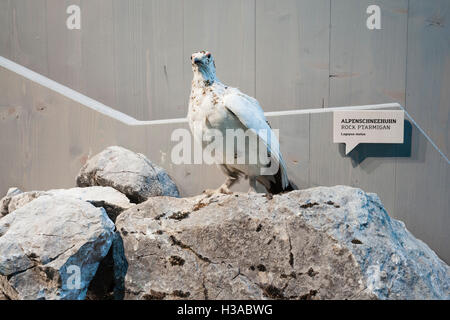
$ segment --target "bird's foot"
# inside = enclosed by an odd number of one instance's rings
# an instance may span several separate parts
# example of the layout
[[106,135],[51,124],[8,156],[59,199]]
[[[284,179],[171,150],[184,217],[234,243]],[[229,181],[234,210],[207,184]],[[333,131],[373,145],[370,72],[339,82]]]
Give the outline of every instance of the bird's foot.
[[229,189],[229,188],[225,186],[222,186],[217,189],[207,189],[203,191],[203,195],[204,194],[209,198],[213,196],[214,195],[228,194],[232,194],[232,193]]

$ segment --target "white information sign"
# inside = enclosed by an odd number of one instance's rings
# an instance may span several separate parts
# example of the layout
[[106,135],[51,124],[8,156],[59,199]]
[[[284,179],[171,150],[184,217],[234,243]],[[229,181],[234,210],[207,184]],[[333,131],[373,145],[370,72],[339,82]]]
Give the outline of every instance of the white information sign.
[[352,150],[360,143],[403,143],[404,135],[404,110],[348,110],[346,111],[335,111],[333,114],[333,143],[346,143],[346,148],[345,153],[347,154]]

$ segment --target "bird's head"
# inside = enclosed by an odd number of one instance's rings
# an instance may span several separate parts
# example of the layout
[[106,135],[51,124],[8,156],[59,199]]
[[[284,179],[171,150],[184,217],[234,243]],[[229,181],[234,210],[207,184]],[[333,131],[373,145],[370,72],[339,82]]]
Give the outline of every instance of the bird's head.
[[191,57],[192,68],[195,76],[200,76],[204,82],[211,84],[216,80],[216,71],[214,59],[212,55],[209,51],[201,51],[192,54]]

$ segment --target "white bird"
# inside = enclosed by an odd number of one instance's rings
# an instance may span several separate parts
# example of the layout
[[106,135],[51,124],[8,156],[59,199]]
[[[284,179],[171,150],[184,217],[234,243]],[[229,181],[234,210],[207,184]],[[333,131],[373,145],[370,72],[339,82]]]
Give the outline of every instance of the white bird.
[[[216,192],[225,193],[230,193],[229,188],[243,176],[249,178],[251,190],[256,188],[256,181],[260,182],[266,189],[268,193],[274,194],[294,189],[287,176],[286,166],[279,149],[279,143],[265,117],[264,113],[257,100],[242,93],[239,89],[230,87],[221,83],[216,76],[215,62],[210,52],[206,51],[193,53],[191,57],[193,75],[192,86],[187,117],[191,131],[196,141],[202,144],[203,150],[212,141],[205,138],[207,130],[215,129],[220,132],[224,138],[227,136],[227,129],[241,129],[256,138],[258,142],[256,147],[247,140],[243,144],[235,143],[234,137],[230,140],[225,138],[225,144],[234,143],[234,149],[227,150],[226,144],[223,148],[223,153],[216,154],[217,163],[227,177],[225,182],[218,190],[204,190],[207,194],[211,195]],[[269,161],[265,162],[258,158],[256,162],[250,161],[250,152],[265,152]],[[268,169],[276,167],[271,173]],[[236,160],[245,159],[244,163]],[[263,172],[265,168],[269,174]],[[236,161],[229,161],[230,158]]]

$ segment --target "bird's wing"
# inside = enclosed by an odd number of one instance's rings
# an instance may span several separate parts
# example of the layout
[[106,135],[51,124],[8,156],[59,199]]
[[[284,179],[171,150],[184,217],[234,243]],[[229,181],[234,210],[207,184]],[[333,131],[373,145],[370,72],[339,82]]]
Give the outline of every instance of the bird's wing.
[[[268,122],[265,117],[264,113],[257,100],[244,94],[238,90],[234,89],[224,95],[223,100],[225,107],[236,116],[245,127],[253,131],[264,143],[271,155],[279,164],[281,168],[283,186],[287,187],[289,183],[287,173],[286,166],[281,154],[278,140],[272,130]],[[265,130],[266,134],[261,134],[260,130]],[[271,139],[270,137],[275,137]]]

